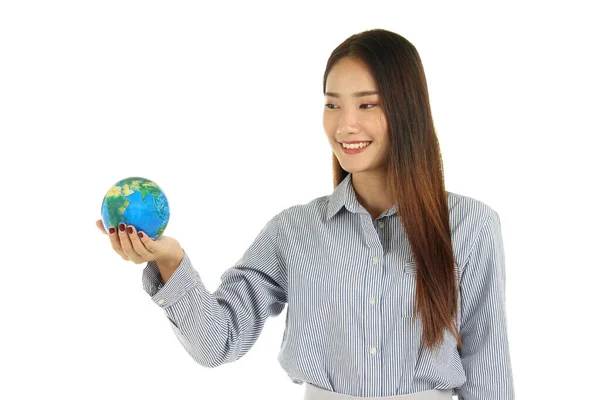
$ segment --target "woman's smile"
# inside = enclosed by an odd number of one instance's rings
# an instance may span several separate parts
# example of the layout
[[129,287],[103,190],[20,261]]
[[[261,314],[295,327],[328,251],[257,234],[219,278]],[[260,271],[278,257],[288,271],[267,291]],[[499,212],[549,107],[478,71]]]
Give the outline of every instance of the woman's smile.
[[353,155],[351,154],[357,154],[362,152],[368,148],[372,142],[368,142],[370,143],[366,146],[361,148],[346,148],[342,145],[344,144],[338,142],[340,147],[345,154]]

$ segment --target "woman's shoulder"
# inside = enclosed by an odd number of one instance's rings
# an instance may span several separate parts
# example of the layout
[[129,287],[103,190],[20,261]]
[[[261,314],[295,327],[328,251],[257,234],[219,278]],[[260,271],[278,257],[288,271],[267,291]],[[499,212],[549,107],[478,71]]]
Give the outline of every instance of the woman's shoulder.
[[486,202],[472,196],[452,192],[448,192],[448,201],[450,217],[450,226],[452,237],[452,242],[457,261],[460,266],[464,265],[468,259],[479,234],[489,218],[494,218],[494,220],[499,220],[498,212]]
[[451,216],[461,219],[467,218],[486,219],[492,214],[497,214],[497,211],[489,204],[480,199],[467,195],[449,191],[447,191],[448,205]]
[[325,212],[326,211],[330,196],[322,196],[315,198],[303,203],[297,203],[287,207],[281,210],[279,214],[283,217],[290,218],[305,218],[310,216],[314,216]]
[[272,217],[273,219],[277,219],[280,227],[284,229],[291,227],[307,227],[311,225],[315,225],[323,222],[327,214],[327,210],[329,202],[329,196],[321,196],[302,203],[298,203],[284,207]]

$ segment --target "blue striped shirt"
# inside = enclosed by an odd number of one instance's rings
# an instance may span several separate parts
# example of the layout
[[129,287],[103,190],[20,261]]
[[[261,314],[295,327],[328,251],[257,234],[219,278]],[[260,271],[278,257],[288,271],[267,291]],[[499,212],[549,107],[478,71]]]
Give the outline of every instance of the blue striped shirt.
[[287,208],[270,219],[237,263],[222,274],[220,287],[212,294],[207,290],[187,254],[164,286],[156,264],[149,261],[143,271],[143,288],[164,311],[178,339],[193,359],[201,365],[210,368],[237,360],[249,351],[261,332],[267,317],[280,315],[287,303],[286,321],[278,361],[294,383],[308,382],[323,389],[351,396],[378,397],[406,394],[433,389],[451,389],[460,400],[514,400],[513,382],[506,325],[504,252],[498,213],[483,202],[447,191],[457,284],[459,288],[459,325],[464,347],[460,352],[452,335],[446,330],[439,350],[428,350],[422,346],[420,317],[412,324],[416,278],[416,265],[394,205],[374,220],[358,201],[349,174],[329,195],[317,198],[308,203]]

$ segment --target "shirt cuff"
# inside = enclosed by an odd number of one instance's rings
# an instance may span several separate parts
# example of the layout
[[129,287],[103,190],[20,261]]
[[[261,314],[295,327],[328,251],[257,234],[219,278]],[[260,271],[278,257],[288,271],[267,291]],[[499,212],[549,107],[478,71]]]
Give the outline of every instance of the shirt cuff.
[[189,290],[199,285],[202,286],[202,282],[198,273],[193,267],[187,254],[184,250],[184,255],[182,261],[173,274],[164,284],[158,268],[155,261],[150,261],[144,269],[142,279],[144,289],[151,297],[151,299],[163,309],[169,307],[185,296]]

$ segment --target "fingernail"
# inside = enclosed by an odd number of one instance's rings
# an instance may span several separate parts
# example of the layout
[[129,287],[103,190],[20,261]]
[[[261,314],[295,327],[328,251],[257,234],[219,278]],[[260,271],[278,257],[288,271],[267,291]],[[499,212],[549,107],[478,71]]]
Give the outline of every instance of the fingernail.
[[138,234],[139,238],[143,238],[143,234],[140,232],[138,232]]
[[116,232],[114,231],[116,231],[114,227],[110,227],[109,229],[109,233],[112,234]]
[[125,224],[121,224],[123,223],[119,224],[119,230],[121,231],[125,231]]
[[132,227],[128,227],[128,233],[131,234],[133,233],[133,228]]

